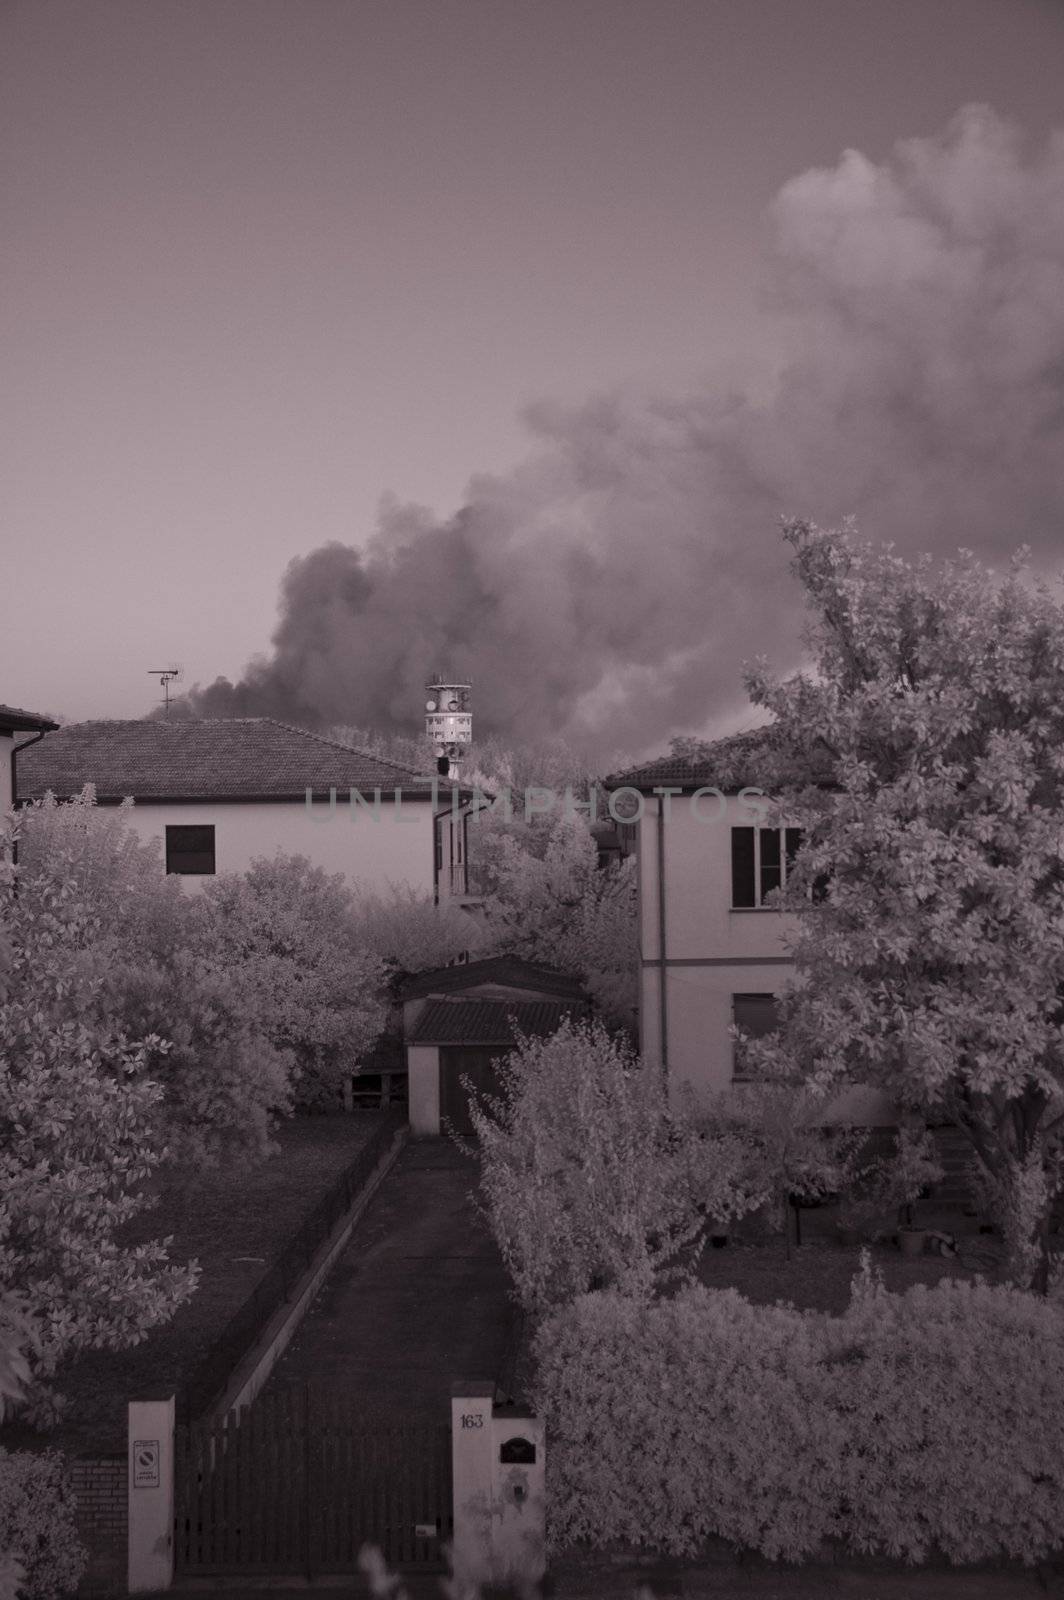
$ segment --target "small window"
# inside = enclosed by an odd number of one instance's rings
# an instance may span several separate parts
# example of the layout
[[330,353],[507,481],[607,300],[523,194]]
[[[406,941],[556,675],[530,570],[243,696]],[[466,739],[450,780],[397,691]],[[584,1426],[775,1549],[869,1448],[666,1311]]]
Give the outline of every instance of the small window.
[[[776,997],[770,993],[737,993],[732,996],[733,1022],[745,1039],[760,1039],[775,1033],[779,1024]],[[743,1039],[735,1040],[735,1053],[734,1078],[741,1078],[747,1075],[743,1069]]]
[[167,874],[202,875],[215,875],[215,825],[167,825],[165,831],[166,859]]

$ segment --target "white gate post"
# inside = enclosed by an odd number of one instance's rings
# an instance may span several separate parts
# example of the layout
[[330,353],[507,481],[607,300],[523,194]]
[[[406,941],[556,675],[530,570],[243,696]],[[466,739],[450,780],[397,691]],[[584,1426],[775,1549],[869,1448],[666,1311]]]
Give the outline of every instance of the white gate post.
[[174,1433],[175,1399],[172,1395],[164,1400],[130,1401],[128,1407],[128,1589],[131,1594],[164,1590],[171,1587],[174,1567],[173,1535],[174,1517]]
[[494,1408],[492,1427],[493,1512],[491,1526],[493,1581],[499,1585],[537,1585],[546,1574],[544,1422],[519,1405],[501,1405]]
[[494,1384],[486,1381],[458,1381],[452,1384],[451,1410],[454,1532],[452,1551],[452,1568],[461,1594],[474,1587],[482,1587],[491,1583],[493,1454],[492,1403]]
[[545,1574],[545,1472],[543,1423],[519,1405],[493,1405],[494,1384],[473,1381],[452,1384],[453,1539],[452,1564],[459,1597],[474,1589],[515,1583],[538,1584]]

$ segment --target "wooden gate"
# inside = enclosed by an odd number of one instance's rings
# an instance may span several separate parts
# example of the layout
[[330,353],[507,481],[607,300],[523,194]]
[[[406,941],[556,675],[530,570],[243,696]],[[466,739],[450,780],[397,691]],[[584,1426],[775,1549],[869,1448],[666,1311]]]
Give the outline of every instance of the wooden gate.
[[453,1535],[450,1423],[404,1426],[368,1421],[348,1399],[303,1386],[263,1393],[252,1406],[214,1426],[179,1426],[176,1439],[175,1564],[178,1575],[221,1573],[301,1574],[355,1573],[360,1549],[366,1542],[380,1548],[389,1566],[444,1570],[442,1543]]

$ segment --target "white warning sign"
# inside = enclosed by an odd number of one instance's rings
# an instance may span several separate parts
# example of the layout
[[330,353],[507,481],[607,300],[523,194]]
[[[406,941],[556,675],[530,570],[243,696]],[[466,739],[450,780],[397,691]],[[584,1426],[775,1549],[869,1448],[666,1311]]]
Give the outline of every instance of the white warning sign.
[[160,1487],[160,1442],[156,1440],[135,1440],[133,1446],[133,1487]]

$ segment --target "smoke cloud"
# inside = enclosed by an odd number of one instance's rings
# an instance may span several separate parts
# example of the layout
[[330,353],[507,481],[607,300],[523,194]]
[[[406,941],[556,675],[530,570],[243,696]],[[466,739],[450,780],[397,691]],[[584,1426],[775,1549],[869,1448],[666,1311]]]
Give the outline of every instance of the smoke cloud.
[[1028,543],[1041,567],[1058,561],[1064,514],[1064,131],[1028,155],[1017,132],[985,107],[967,107],[939,137],[905,141],[882,166],[848,150],[834,168],[810,170],[786,184],[773,202],[772,311],[784,320],[789,358],[769,398],[723,392],[649,402],[600,397],[574,411],[542,403],[526,414],[533,445],[526,463],[507,476],[475,478],[459,514],[440,523],[422,509],[390,504],[366,549],[331,543],[293,561],[285,573],[272,654],[251,664],[237,685],[223,678],[187,697],[198,715],[272,715],[311,726],[345,723],[407,732],[419,722],[423,683],[436,669],[472,680],[476,728],[528,740],[559,732],[588,748],[659,749],[673,732],[698,730],[736,710],[742,660],[764,652],[784,668],[798,661],[801,604],[779,536],[780,516],[802,514],[828,526],[853,513],[863,533],[910,551],[971,549],[992,562]]

